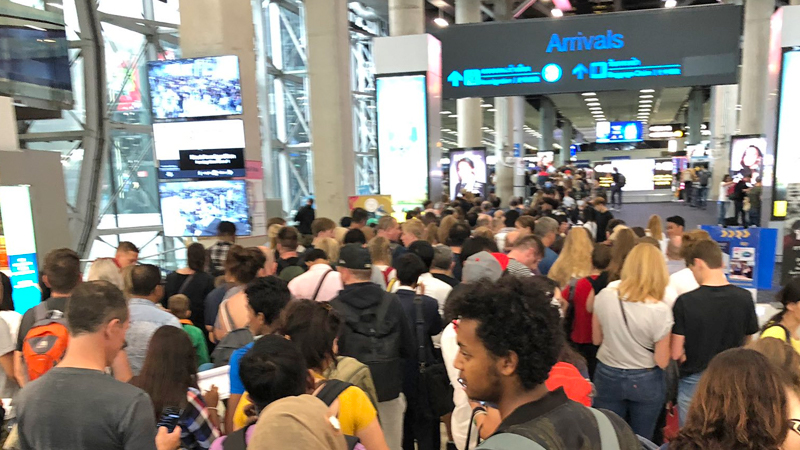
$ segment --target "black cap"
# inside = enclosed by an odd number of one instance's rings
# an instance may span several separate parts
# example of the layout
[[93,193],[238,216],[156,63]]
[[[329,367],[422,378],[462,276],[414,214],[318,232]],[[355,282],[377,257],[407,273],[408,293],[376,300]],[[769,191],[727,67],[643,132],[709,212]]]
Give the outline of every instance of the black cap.
[[339,265],[345,268],[357,270],[364,270],[371,269],[372,266],[369,251],[361,245],[353,243],[355,244],[348,244],[342,247],[339,258]]

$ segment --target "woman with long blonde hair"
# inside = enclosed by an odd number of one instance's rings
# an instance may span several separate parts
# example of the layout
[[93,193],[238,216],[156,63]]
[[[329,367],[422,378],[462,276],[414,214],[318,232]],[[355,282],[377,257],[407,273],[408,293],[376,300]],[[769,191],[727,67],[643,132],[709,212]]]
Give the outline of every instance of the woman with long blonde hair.
[[660,242],[665,239],[663,231],[662,221],[660,216],[654,213],[649,219],[647,225],[647,230],[646,228],[647,235],[654,238]]
[[583,228],[574,228],[568,232],[563,248],[558,258],[548,273],[548,277],[557,283],[560,288],[567,286],[572,278],[581,279],[588,276],[592,270],[592,258],[593,244],[587,230]]
[[459,220],[453,215],[448,215],[441,220],[437,233],[438,239],[439,242],[446,245],[449,245],[448,241],[449,237],[450,230]]
[[649,244],[639,244],[630,252],[623,266],[620,283],[617,287],[610,286],[597,294],[594,305],[593,328],[593,343],[600,346],[597,355],[598,362],[594,380],[597,391],[594,406],[610,410],[627,419],[635,433],[648,439],[652,439],[658,417],[663,407],[666,395],[664,371],[670,360],[670,343],[671,331],[674,321],[671,308],[662,301],[669,279],[665,261],[661,251]]

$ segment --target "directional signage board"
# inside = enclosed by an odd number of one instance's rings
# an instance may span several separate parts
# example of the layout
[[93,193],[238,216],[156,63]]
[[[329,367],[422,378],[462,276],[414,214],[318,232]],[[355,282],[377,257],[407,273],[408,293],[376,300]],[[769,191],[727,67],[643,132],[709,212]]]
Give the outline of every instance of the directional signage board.
[[743,8],[736,5],[703,6],[581,16],[556,19],[551,18],[450,26],[437,32],[436,37],[442,41],[443,98],[493,97],[597,91],[733,84],[738,82],[739,49]]

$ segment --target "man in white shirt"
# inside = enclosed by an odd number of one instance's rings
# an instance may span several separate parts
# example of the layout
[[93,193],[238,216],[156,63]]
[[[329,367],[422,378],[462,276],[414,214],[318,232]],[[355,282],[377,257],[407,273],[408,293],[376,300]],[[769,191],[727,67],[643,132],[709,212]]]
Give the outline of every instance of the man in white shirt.
[[[424,294],[437,300],[439,307],[440,316],[444,311],[444,307],[446,300],[453,288],[448,284],[436,278],[428,271],[419,277],[419,284],[424,285]],[[420,257],[425,265],[429,270],[433,262],[434,254],[434,250],[430,242],[418,240],[408,247],[408,251],[415,254]],[[397,288],[395,287],[392,292],[396,292]]]
[[308,271],[296,277],[289,282],[288,287],[293,296],[298,299],[308,299],[321,302],[327,302],[336,297],[343,288],[343,284],[339,273],[331,268],[328,261],[328,257],[323,250],[314,248],[307,255],[306,264],[308,267]]

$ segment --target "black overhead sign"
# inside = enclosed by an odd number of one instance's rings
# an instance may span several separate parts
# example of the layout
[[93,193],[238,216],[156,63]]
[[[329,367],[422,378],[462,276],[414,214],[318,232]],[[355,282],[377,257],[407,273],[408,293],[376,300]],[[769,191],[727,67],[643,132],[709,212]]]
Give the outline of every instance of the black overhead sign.
[[703,6],[581,16],[450,26],[435,33],[442,43],[443,98],[492,97],[580,92],[729,84],[737,84],[743,7],[735,5]]

